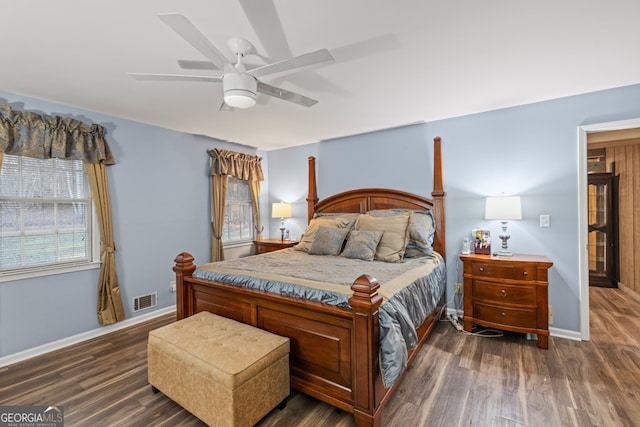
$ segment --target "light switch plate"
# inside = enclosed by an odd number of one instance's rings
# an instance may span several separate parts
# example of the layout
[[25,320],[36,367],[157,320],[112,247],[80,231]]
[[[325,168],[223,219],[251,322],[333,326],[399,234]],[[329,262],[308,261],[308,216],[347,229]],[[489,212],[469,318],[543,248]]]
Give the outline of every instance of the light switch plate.
[[546,214],[544,215],[540,215],[540,227],[550,227],[551,217],[550,215]]

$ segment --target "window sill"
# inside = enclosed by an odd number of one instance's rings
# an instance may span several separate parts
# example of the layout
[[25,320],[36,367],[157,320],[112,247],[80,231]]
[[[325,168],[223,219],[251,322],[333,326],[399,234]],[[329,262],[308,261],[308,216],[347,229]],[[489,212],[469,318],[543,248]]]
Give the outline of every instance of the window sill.
[[73,265],[74,264],[49,267],[35,268],[27,270],[27,269],[14,272],[0,272],[0,283],[5,282],[9,282],[18,280],[35,278],[66,273],[75,272],[100,268],[102,262],[92,262],[90,263],[85,263]]
[[253,240],[248,240],[250,241],[235,242],[223,244],[223,249],[232,248],[244,247],[253,245]]

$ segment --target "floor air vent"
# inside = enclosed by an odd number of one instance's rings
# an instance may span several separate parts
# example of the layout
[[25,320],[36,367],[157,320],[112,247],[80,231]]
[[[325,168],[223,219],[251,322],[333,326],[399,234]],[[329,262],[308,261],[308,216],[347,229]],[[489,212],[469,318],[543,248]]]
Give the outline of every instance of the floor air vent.
[[133,298],[133,312],[136,312],[153,307],[157,306],[157,292],[154,293]]

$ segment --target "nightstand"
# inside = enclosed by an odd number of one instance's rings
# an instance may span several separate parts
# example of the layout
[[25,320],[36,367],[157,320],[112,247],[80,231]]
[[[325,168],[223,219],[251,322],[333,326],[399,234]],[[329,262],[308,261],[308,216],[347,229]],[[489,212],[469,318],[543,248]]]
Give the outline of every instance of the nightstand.
[[545,256],[515,254],[511,257],[472,254],[459,256],[463,263],[464,293],[464,330],[470,332],[474,323],[488,327],[516,332],[537,334],[538,339],[538,347],[547,349],[549,332],[548,323],[548,269],[554,264]]
[[268,238],[266,239],[261,239],[253,241],[255,248],[255,253],[256,255],[283,249],[295,246],[300,242],[296,241],[288,240],[283,240],[275,238]]

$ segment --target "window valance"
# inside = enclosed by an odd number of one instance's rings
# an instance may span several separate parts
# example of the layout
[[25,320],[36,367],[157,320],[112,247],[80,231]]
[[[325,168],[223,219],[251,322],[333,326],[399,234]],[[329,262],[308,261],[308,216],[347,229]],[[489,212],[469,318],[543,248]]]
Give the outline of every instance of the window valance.
[[76,119],[57,116],[51,116],[29,111],[15,111],[8,105],[0,105],[0,153],[44,159],[55,158],[70,160],[82,160],[88,163],[99,163],[112,166],[115,162],[105,138],[106,131],[103,126],[96,124],[88,125]]
[[211,175],[229,175],[239,179],[250,181],[263,181],[264,179],[261,164],[261,158],[257,156],[220,149],[212,149],[207,151],[211,157]]

